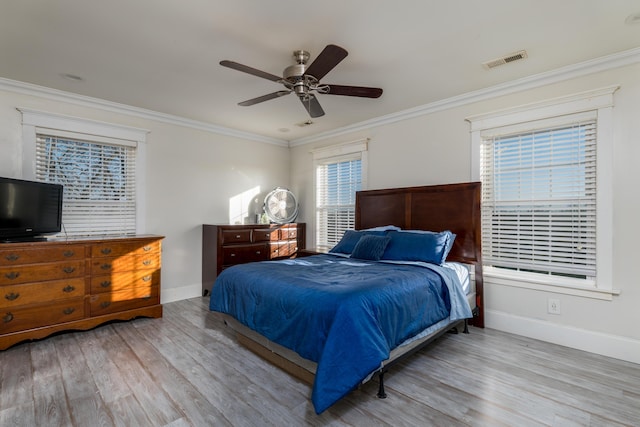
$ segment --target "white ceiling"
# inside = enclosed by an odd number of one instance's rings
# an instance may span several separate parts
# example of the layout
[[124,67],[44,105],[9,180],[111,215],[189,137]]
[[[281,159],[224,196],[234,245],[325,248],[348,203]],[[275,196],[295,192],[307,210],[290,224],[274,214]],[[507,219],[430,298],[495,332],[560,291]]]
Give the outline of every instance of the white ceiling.
[[[627,20],[628,16],[640,14],[639,0],[327,0],[315,2],[300,0],[0,0],[0,77],[38,85],[283,140],[294,140],[389,115],[488,87],[635,48],[640,47],[640,15]],[[240,107],[236,103],[282,89],[277,83],[220,66],[219,61],[229,59],[279,76],[292,61],[293,49],[309,50],[312,61],[328,43],[344,47],[350,54],[322,79],[322,83],[380,87],[385,91],[379,99],[318,95],[326,114],[307,127],[297,126],[310,118],[293,94],[248,107]],[[481,63],[525,49],[529,58],[488,70]],[[83,81],[69,81],[64,74],[80,76]]]

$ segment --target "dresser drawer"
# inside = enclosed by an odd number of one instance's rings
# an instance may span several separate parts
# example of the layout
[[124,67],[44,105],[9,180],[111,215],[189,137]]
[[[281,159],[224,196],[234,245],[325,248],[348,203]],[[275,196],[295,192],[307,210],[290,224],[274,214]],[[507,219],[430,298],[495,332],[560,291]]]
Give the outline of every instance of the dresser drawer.
[[140,270],[134,271],[115,273],[109,275],[93,276],[90,283],[90,294],[117,291],[129,288],[139,288],[146,289],[151,285],[155,285],[160,283],[160,270]]
[[0,250],[0,266],[7,266],[61,261],[82,260],[85,256],[85,246],[81,245],[76,245],[70,246],[61,245],[59,246],[52,246],[44,248],[28,248],[22,247],[18,249],[4,249]]
[[228,265],[233,265],[239,263],[258,261],[269,259],[269,244],[256,244],[254,245],[237,245],[225,247],[222,248],[223,254],[223,264]]
[[280,242],[278,245],[278,256],[281,257],[290,257],[296,254],[298,250],[298,246],[296,241],[292,241],[288,242]]
[[221,244],[225,245],[237,243],[247,243],[251,242],[251,229],[244,229],[242,230],[222,230],[222,240]]
[[275,241],[279,240],[279,233],[277,229],[264,228],[266,229],[254,229],[252,232],[252,238],[254,242],[264,242]]
[[24,305],[44,303],[51,301],[71,299],[84,296],[85,292],[85,278],[76,278],[74,279],[60,280],[16,285],[12,285],[0,287],[0,309],[10,307],[15,307]]
[[125,255],[137,254],[160,253],[160,241],[147,242],[117,242],[109,243],[107,242],[93,245],[91,249],[91,258],[106,257],[117,257]]
[[109,273],[115,273],[140,270],[152,270],[160,268],[160,252],[149,252],[151,253],[141,254],[127,255],[115,258],[97,258],[92,260],[91,265],[91,275],[103,275]]
[[143,307],[159,304],[159,285],[154,285],[144,287],[140,287],[125,289],[108,293],[91,295],[90,300],[90,312],[91,316],[95,316],[102,315]]
[[67,300],[52,302],[46,304],[35,305],[12,309],[5,308],[0,310],[0,334],[8,333],[55,324],[83,319],[85,317],[84,304],[84,297]]
[[295,240],[297,237],[297,228],[295,227],[284,227],[280,229],[280,240]]
[[85,270],[85,261],[74,261],[68,262],[47,263],[10,267],[0,267],[0,285],[10,285],[22,283],[80,277],[84,276]]

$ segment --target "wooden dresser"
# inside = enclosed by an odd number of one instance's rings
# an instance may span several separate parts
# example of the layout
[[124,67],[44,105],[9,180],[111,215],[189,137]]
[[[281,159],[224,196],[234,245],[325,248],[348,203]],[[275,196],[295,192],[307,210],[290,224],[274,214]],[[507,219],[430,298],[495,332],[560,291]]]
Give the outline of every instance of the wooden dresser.
[[217,276],[224,268],[234,265],[243,263],[297,257],[298,251],[305,248],[305,223],[292,223],[288,224],[258,224],[236,225],[203,225],[202,248],[202,286],[203,296],[208,295]]
[[139,316],[162,317],[162,308],[160,301],[161,236],[137,236],[123,238],[50,240],[42,242],[10,243],[0,243],[0,351],[21,341],[46,337],[53,333],[65,330],[86,330],[111,320],[128,320]]

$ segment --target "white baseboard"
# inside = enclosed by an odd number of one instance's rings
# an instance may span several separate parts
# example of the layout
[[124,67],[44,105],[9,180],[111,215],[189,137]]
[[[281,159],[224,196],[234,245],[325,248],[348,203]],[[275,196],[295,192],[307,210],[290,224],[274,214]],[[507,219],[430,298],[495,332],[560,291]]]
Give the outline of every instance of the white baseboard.
[[557,324],[537,319],[527,318],[493,310],[485,310],[485,327],[511,333],[594,353],[630,362],[640,364],[640,340],[634,339]]
[[174,288],[161,289],[161,303],[163,304],[195,297],[202,296],[202,286],[200,282],[195,284]]

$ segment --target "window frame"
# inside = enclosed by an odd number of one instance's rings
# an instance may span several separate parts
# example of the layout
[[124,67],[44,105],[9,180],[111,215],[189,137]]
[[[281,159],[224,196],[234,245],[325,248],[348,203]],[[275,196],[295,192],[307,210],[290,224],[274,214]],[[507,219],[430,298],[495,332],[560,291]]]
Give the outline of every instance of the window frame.
[[494,129],[512,126],[522,126],[529,122],[554,119],[558,117],[592,111],[596,113],[597,134],[596,139],[596,190],[597,215],[596,228],[596,280],[565,278],[556,276],[514,271],[488,267],[484,267],[485,279],[495,284],[567,294],[599,299],[611,300],[619,291],[613,288],[613,181],[612,177],[613,161],[613,94],[620,87],[616,85],[603,88],[548,100],[490,113],[471,116],[465,119],[471,124],[471,174],[472,180],[480,181],[480,153],[483,137]]
[[367,189],[367,160],[368,146],[369,138],[320,148],[311,151],[313,158],[313,187],[314,225],[315,231],[313,234],[313,246],[320,249],[331,249],[318,247],[318,241],[317,237],[319,229],[319,224],[317,224],[317,207],[318,197],[317,193],[318,187],[317,172],[318,166],[329,164],[360,159],[361,163],[361,190]]
[[146,207],[144,202],[146,169],[146,136],[149,130],[75,117],[46,112],[21,107],[17,109],[22,113],[23,150],[22,165],[23,178],[32,180],[36,179],[36,142],[38,134],[52,134],[63,137],[73,137],[98,142],[96,143],[106,142],[111,144],[136,145],[135,169],[136,217],[135,233],[144,235],[146,228]]

